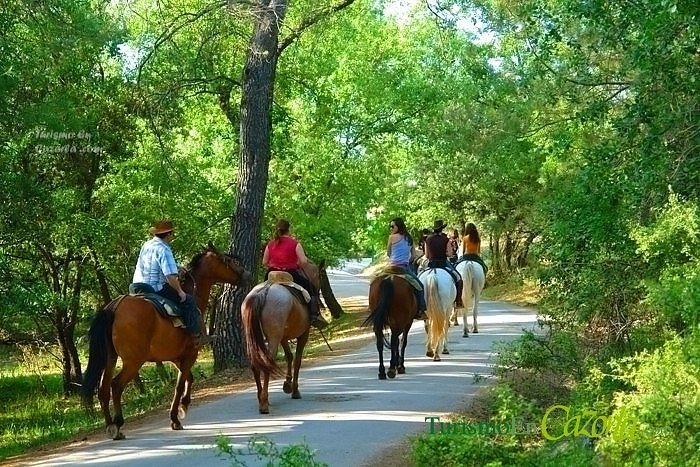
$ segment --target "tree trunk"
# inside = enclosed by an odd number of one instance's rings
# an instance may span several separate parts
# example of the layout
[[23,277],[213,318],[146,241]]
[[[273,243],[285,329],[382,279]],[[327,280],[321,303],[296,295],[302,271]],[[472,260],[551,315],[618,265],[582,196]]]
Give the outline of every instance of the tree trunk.
[[320,287],[322,295],[326,305],[330,311],[331,315],[335,319],[339,318],[344,312],[342,308],[336,299],[332,290],[326,271],[325,267],[320,270]]
[[[259,260],[261,226],[269,169],[272,124],[271,117],[272,101],[278,54],[279,28],[285,18],[288,0],[273,0],[269,2],[259,1],[253,13],[255,24],[243,72],[240,114],[240,146],[236,203],[231,230],[230,252],[240,258],[244,267],[256,277]],[[253,284],[243,284],[235,289],[229,286],[225,288],[220,307],[216,313],[215,328],[219,337],[214,343],[214,366],[216,371],[246,363],[245,348],[241,328],[240,306]]]

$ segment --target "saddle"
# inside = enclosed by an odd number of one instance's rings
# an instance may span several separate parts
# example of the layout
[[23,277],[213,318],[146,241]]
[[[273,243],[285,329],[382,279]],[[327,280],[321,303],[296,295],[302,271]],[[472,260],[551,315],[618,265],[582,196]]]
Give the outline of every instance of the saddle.
[[161,296],[155,293],[154,289],[149,284],[143,283],[133,283],[129,285],[129,295],[147,300],[153,305],[156,310],[163,318],[170,319],[175,327],[186,327],[184,323],[179,317],[182,316],[182,312],[176,303]]
[[403,268],[395,266],[387,265],[381,269],[377,272],[376,277],[382,277],[399,276],[406,280],[412,287],[418,291],[423,290],[422,284],[413,276],[405,272]]
[[461,279],[461,277],[456,270],[452,268],[447,266],[447,260],[437,260],[428,262],[427,268],[423,271],[427,271],[430,269],[442,269],[449,273],[456,285]]
[[293,281],[293,276],[289,273],[285,271],[270,271],[267,281],[264,283],[266,287],[273,284],[278,284],[283,286],[290,290],[291,293],[299,298],[304,303],[309,304],[311,297],[307,290]]

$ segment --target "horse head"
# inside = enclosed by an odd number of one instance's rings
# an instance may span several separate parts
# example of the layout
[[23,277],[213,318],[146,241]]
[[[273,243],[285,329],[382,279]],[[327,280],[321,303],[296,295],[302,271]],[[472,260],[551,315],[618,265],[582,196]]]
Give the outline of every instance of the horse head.
[[228,254],[219,252],[210,241],[202,253],[197,254],[190,263],[187,269],[194,278],[206,278],[215,283],[227,283],[236,285],[249,282],[252,276],[241,264],[240,259]]
[[317,265],[311,261],[309,261],[301,268],[304,274],[309,281],[312,287],[316,290],[320,290],[320,284],[321,280],[320,275],[320,271],[323,269],[325,260],[323,260]]

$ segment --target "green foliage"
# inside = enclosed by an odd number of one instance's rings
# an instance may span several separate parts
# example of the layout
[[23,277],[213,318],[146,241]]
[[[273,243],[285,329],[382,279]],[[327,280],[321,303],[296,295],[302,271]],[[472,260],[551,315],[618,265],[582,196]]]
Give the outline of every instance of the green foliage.
[[322,467],[327,466],[327,464],[317,461],[314,452],[306,442],[291,445],[281,448],[268,438],[261,435],[255,435],[250,437],[247,444],[247,453],[242,450],[233,448],[228,439],[221,435],[216,438],[216,448],[219,453],[228,455],[232,459],[231,466],[243,466],[247,465],[238,456],[254,455],[257,460],[264,462],[266,466],[294,467],[299,466]]
[[[11,456],[25,453],[39,446],[55,441],[66,440],[88,430],[98,429],[105,424],[100,411],[90,413],[86,412],[79,399],[63,397],[63,384],[61,372],[47,355],[34,349],[28,349],[21,366],[10,363],[15,358],[3,352],[0,356],[0,404],[3,408],[0,419],[0,460]],[[174,385],[174,381],[162,382],[153,366],[146,366],[140,373],[146,390],[144,393],[139,392],[133,383],[128,386],[123,396],[126,418],[147,412],[159,407],[165,407],[171,400]],[[210,367],[204,368],[200,363],[193,371],[210,374]]]
[[645,352],[617,362],[615,370],[616,376],[631,386],[632,391],[616,393],[611,417],[612,423],[631,423],[630,435],[620,439],[604,438],[596,449],[613,465],[697,465],[700,461],[699,439],[700,427],[700,361],[698,357],[700,346],[700,329],[696,327],[686,340],[674,339],[666,343],[662,348],[650,353]]
[[575,334],[564,331],[552,332],[545,336],[540,336],[531,331],[525,330],[523,335],[512,341],[495,345],[498,358],[498,370],[503,373],[517,369],[528,369],[540,374],[551,372],[556,374],[571,375],[576,374],[581,371],[582,358],[580,354],[580,343]]
[[684,202],[676,195],[672,194],[667,204],[660,209],[653,223],[647,227],[639,227],[631,233],[638,245],[638,250],[649,265],[649,269],[646,284],[648,294],[646,299],[648,306],[659,311],[666,322],[679,330],[696,325],[699,321],[700,299],[700,236],[700,212],[695,202]]

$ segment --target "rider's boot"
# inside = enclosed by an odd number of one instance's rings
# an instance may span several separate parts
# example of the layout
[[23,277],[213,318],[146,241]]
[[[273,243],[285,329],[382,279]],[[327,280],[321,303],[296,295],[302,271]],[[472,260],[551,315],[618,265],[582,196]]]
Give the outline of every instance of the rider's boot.
[[417,294],[418,308],[417,313],[413,319],[420,320],[427,320],[428,318],[425,312],[427,309],[424,293],[423,291],[419,291]]
[[311,296],[309,304],[309,309],[311,325],[319,329],[323,329],[329,324],[321,315],[320,311],[319,300],[317,296]]

